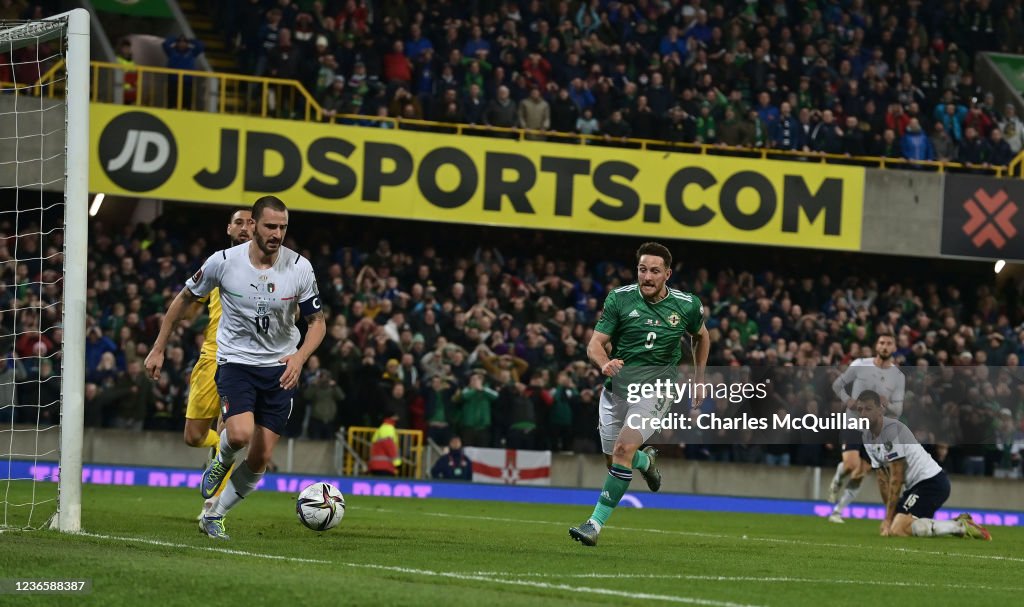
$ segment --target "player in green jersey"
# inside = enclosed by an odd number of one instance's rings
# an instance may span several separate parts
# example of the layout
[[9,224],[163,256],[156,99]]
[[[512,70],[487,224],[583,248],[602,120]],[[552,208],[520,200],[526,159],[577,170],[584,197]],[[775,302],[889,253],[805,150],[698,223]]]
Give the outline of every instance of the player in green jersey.
[[676,376],[683,355],[681,339],[692,337],[695,369],[694,384],[702,383],[711,341],[703,320],[703,306],[697,296],[667,287],[666,283],[671,275],[672,255],[665,246],[649,241],[637,250],[637,283],[622,287],[609,293],[605,301],[603,311],[587,350],[589,358],[608,379],[621,374],[627,381],[616,380],[614,387],[606,385],[600,399],[600,433],[604,452],[609,459],[609,472],[593,514],[586,522],[569,530],[571,537],[587,546],[595,545],[601,529],[628,488],[635,468],[640,471],[652,492],[660,489],[661,477],[655,462],[657,451],[652,447],[639,449],[656,431],[648,424],[637,424],[633,422],[664,417],[673,404],[666,399],[644,399],[630,404],[626,397],[626,383]]

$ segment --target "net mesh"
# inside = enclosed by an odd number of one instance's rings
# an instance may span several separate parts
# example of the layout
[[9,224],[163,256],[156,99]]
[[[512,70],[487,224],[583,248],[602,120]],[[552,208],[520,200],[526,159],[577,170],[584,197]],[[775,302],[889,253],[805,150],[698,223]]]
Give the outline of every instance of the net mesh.
[[64,199],[66,140],[65,69],[67,19],[34,22],[0,22],[0,528],[39,528],[47,524],[57,510],[57,484],[50,482],[59,457],[62,342],[62,299],[64,268]]

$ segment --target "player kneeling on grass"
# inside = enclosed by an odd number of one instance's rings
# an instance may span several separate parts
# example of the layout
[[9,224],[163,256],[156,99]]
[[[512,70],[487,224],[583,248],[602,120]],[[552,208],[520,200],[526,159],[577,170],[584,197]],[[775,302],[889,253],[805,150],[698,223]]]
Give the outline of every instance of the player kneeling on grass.
[[863,434],[863,442],[877,475],[880,492],[886,507],[886,515],[879,532],[884,536],[954,536],[990,540],[991,536],[985,528],[974,522],[969,514],[963,513],[953,520],[941,521],[932,518],[950,495],[950,482],[944,471],[916,440],[909,428],[900,421],[885,417],[878,392],[866,390],[859,394],[857,401],[860,415],[869,420],[870,426]]

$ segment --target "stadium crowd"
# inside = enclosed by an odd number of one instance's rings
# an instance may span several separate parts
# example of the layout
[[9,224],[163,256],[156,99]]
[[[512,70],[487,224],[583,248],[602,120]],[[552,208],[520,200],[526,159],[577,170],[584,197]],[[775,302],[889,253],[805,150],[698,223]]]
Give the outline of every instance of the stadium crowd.
[[[296,220],[287,243],[312,259],[329,319],[328,337],[307,366],[288,434],[328,440],[340,426],[377,425],[385,415],[398,414],[400,427],[421,429],[441,445],[456,433],[468,444],[597,452],[597,404],[603,380],[584,351],[608,290],[635,281],[632,254],[637,243],[605,242],[583,235],[499,231],[481,236],[478,228],[448,226],[442,243],[414,225],[365,219],[352,241],[340,246],[338,228]],[[862,271],[836,258],[769,250],[755,260],[736,248],[676,245],[677,264],[669,284],[701,296],[712,341],[709,366],[756,369],[784,365],[834,374],[857,356],[868,355],[878,330],[896,334],[899,364],[932,369],[931,379],[911,378],[905,420],[944,420],[947,432],[920,435],[922,442],[944,442],[941,458],[950,470],[986,473],[1019,467],[1024,449],[1024,383],[1018,373],[1024,349],[1020,280],[1005,282],[997,291],[990,279],[955,277],[951,265],[938,275],[861,260]],[[192,214],[167,213],[152,224],[129,225],[117,230],[93,223],[89,255],[86,420],[92,426],[181,431],[193,364],[208,320],[203,310],[180,328],[169,346],[164,372],[157,383],[146,378],[141,366],[168,303],[208,254],[225,245],[216,210],[205,210],[201,221],[186,221]],[[60,238],[49,238],[43,251],[30,225],[16,239],[12,222],[0,225],[0,422],[56,423],[59,386],[60,313],[56,302],[61,269]],[[820,464],[836,456],[836,445],[715,445],[715,435],[681,437],[663,433],[661,443],[679,444],[684,457],[728,461],[765,461],[778,464]],[[842,404],[827,390],[805,391],[790,384],[769,404],[796,413],[838,411]],[[978,373],[969,380],[942,378],[947,369]],[[483,241],[491,246],[460,246]]]
[[229,47],[237,51],[240,69],[250,74],[300,80],[315,95],[327,118],[348,114],[598,135],[614,141],[625,137],[856,156],[955,161],[986,166],[1006,165],[1024,146],[1024,125],[1011,104],[1000,105],[976,83],[974,60],[976,51],[1024,51],[1024,28],[1019,3],[984,0],[914,0],[895,4],[857,0],[591,1],[543,0],[416,1],[392,0],[221,0],[212,6]]

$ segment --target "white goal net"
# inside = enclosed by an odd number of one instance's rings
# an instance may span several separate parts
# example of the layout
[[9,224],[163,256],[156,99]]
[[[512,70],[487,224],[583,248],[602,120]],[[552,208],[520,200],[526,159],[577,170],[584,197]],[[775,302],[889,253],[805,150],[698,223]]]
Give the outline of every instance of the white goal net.
[[83,415],[86,233],[88,120],[88,14],[79,10],[49,19],[29,22],[0,22],[0,529],[40,528],[51,524],[69,532],[80,528],[82,424]]

